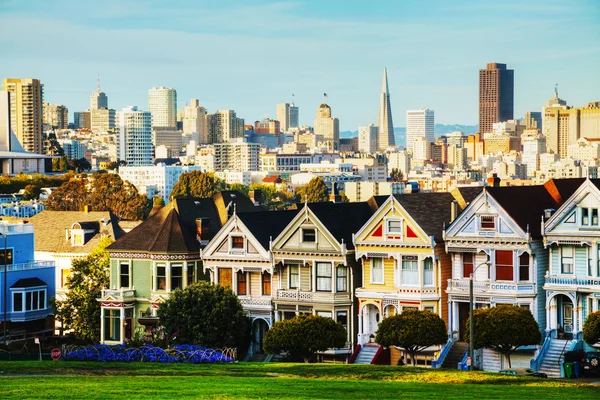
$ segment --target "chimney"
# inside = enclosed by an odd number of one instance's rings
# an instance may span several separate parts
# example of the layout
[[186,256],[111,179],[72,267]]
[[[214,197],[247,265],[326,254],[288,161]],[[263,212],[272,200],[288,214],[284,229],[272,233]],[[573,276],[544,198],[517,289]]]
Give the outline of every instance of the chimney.
[[544,217],[546,220],[550,218],[552,218],[551,217],[555,211],[555,209],[551,208],[549,209],[545,209],[544,212]]
[[254,205],[254,206],[258,207],[262,205],[264,201],[263,196],[262,190],[254,190],[249,192],[249,196],[252,201],[253,201]]
[[332,190],[330,196],[330,201],[336,203],[341,203],[342,201],[342,199],[338,191],[337,182],[332,182]]
[[209,222],[210,220],[207,218],[197,218],[196,221],[196,232],[197,240],[202,244],[206,244],[209,240],[210,229]]
[[91,210],[91,206],[87,205],[85,205],[84,208],[84,212],[89,213]]
[[453,200],[451,204],[451,215],[450,222],[453,222],[456,218],[458,214],[458,202],[457,200]]
[[501,180],[496,173],[491,173],[493,174],[488,175],[487,181],[487,185],[491,187],[498,187],[500,186],[500,182]]

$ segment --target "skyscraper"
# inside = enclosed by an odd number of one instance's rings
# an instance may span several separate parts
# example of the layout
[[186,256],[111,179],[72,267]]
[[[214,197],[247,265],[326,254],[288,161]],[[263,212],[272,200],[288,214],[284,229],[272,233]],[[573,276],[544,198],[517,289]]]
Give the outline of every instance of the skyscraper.
[[234,110],[218,110],[213,114],[207,115],[208,135],[208,139],[209,143],[225,143],[237,138],[244,138],[244,119],[237,118]]
[[128,166],[143,166],[152,164],[153,151],[152,146],[151,113],[139,110],[136,106],[130,106],[117,113],[117,158],[122,161],[126,161]]
[[314,125],[314,132],[317,137],[321,136],[328,146],[330,151],[335,151],[339,150],[339,120],[332,117],[331,108],[326,103],[322,103],[318,108],[316,113],[316,117]]
[[58,104],[43,103],[43,122],[53,128],[60,129],[68,129],[68,110],[66,106]]
[[206,109],[201,106],[198,99],[191,99],[190,104],[181,109],[181,115],[182,127],[184,134],[188,134],[197,133],[201,144],[205,144],[209,143],[208,136],[208,131],[206,113]]
[[90,111],[93,110],[104,109],[108,109],[108,98],[106,94],[100,90],[100,81],[98,78],[98,86],[96,91],[94,91],[90,97]]
[[152,128],[156,128],[177,129],[177,94],[175,88],[161,87],[152,87],[148,93],[148,109],[152,116]]
[[43,125],[43,86],[38,79],[26,78],[8,78],[3,80],[3,90],[10,92],[10,107],[11,129],[16,135],[24,150],[31,152],[40,153],[43,151],[42,139]]
[[488,63],[485,69],[479,70],[479,132],[484,134],[492,131],[493,124],[497,122],[502,122],[513,119],[514,107],[514,71],[506,68],[506,64],[494,63]]
[[388,83],[387,76],[387,69],[384,67],[382,85],[382,91],[380,97],[380,104],[378,120],[378,150],[384,150],[389,147],[395,145],[394,131]]
[[292,102],[291,105],[289,103],[285,103],[277,104],[277,109],[276,118],[280,123],[280,127],[281,131],[286,132],[291,128],[295,128],[299,126],[299,108],[295,106],[294,102]]
[[372,124],[364,126],[360,126],[358,130],[358,151],[369,154],[377,152],[377,140],[378,128]]
[[432,144],[434,141],[434,127],[435,123],[434,118],[434,110],[423,108],[419,110],[409,110],[406,114],[407,150],[413,150],[413,144],[417,138],[423,138]]

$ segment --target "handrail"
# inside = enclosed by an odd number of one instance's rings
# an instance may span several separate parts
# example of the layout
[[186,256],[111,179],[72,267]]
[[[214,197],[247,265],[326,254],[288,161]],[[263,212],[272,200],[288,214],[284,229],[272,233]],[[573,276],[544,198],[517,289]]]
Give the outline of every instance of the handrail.
[[537,355],[534,359],[530,360],[530,368],[535,371],[539,371],[539,370],[548,350],[550,348],[551,342],[552,340],[550,336],[547,336],[544,341]]
[[[461,360],[458,364],[457,368],[461,370],[469,370],[469,366],[467,364],[467,359],[469,355],[469,346],[467,346],[465,350],[465,352],[462,359]],[[473,363],[473,360],[471,360],[471,363]]]
[[379,345],[377,350],[373,358],[370,363],[371,364],[376,364],[378,358],[382,352],[383,350],[383,346]]
[[431,367],[434,368],[441,368],[442,365],[446,357],[450,351],[454,343],[454,342],[453,338],[449,338],[446,344],[442,350],[441,351],[437,359],[432,361]]
[[361,350],[361,344],[357,344],[354,351],[348,361],[349,364],[354,364],[355,361],[358,356]]
[[570,341],[569,340],[565,340],[565,345],[564,345],[560,355],[557,362],[560,367],[561,364],[561,360],[565,351],[567,344],[569,344]]

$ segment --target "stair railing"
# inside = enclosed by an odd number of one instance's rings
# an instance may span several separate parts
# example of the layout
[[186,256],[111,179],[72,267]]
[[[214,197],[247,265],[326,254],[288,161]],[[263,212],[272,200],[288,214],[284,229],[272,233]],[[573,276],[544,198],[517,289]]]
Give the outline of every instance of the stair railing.
[[[469,346],[467,346],[465,350],[465,352],[461,360],[458,364],[458,366],[457,366],[459,370],[469,370],[469,365],[467,365],[467,360],[469,356]],[[471,363],[475,361],[473,360],[471,360]]]
[[547,336],[544,341],[541,348],[539,350],[537,355],[534,359],[530,360],[530,368],[535,371],[539,371],[541,367],[543,360],[545,357],[547,352],[550,347],[551,343],[552,340],[550,336]]
[[357,344],[354,351],[348,361],[349,364],[353,364],[358,356],[361,350],[361,344]]
[[447,342],[443,348],[440,352],[437,359],[433,360],[431,366],[433,368],[441,368],[442,365],[446,357],[449,353],[454,343],[453,337],[449,338]]
[[565,343],[562,350],[560,355],[558,359],[559,368],[561,365],[562,367],[562,362],[564,353],[566,348],[569,343],[569,341],[567,340],[565,340]]

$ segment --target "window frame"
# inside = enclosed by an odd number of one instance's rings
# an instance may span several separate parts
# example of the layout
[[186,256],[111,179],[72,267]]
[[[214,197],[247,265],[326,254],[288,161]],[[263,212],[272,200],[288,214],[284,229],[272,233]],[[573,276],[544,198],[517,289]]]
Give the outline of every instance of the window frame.
[[[329,262],[315,262],[315,275],[316,281],[315,290],[319,292],[331,292],[333,287],[333,265]],[[324,267],[329,274],[330,275],[322,275],[319,267]],[[322,288],[324,282],[328,282],[328,285],[325,285],[325,287],[329,286],[329,288]]]
[[231,238],[231,250],[234,251],[244,251],[245,249],[245,241],[244,236],[240,235],[232,235]]
[[[403,235],[403,226],[402,222],[403,222],[402,218],[394,217],[387,217],[389,218],[385,218],[385,225],[386,235],[400,236],[401,238]],[[391,223],[398,223],[400,227],[395,227],[392,229]]]
[[[432,257],[428,257],[424,259],[423,260],[423,286],[435,286],[436,284],[436,278],[434,265],[434,261]],[[431,274],[431,283],[427,283],[426,278],[426,273],[427,271],[431,271],[430,276]],[[429,266],[430,268],[427,267]]]
[[[385,280],[384,267],[385,263],[383,257],[373,257],[369,260],[370,266],[370,283],[373,284],[385,284]],[[381,279],[376,281],[374,271],[376,266],[375,265],[375,261],[380,261],[380,265],[376,267],[381,269]]]
[[[131,279],[130,272],[130,265],[129,261],[119,261],[119,287],[122,288],[130,288]],[[127,279],[127,284],[125,287],[123,284],[123,276],[126,275]],[[123,275],[123,267],[126,266],[127,268],[127,273]]]
[[[288,285],[289,289],[298,289],[300,286],[300,265],[298,264],[288,264]],[[292,285],[292,277],[294,276],[296,277],[295,281],[295,285]],[[295,273],[292,273],[292,269],[295,269]]]
[[236,293],[237,295],[246,296],[248,293],[248,277],[246,272],[240,270],[236,272]]
[[[474,272],[475,256],[475,254],[471,253],[462,253],[461,257],[462,265],[462,278],[465,279],[470,279],[471,274],[475,273]],[[471,261],[467,261],[466,262],[465,257],[469,256]],[[470,268],[465,268],[465,265],[469,266],[470,264]]]
[[[40,286],[33,288],[18,288],[15,290],[11,290],[11,304],[12,302],[11,312],[18,313],[23,313],[39,311],[43,311],[48,309],[47,298],[47,286]],[[21,296],[21,302],[15,301],[15,296]],[[15,304],[20,304],[20,310],[15,309]]]
[[[401,277],[400,282],[402,286],[419,286],[419,278],[418,274],[419,268],[419,257],[412,255],[403,255],[401,259],[400,272],[401,270]],[[413,278],[416,277],[416,282],[408,282],[409,278]],[[410,266],[414,266],[414,268],[404,268]],[[406,281],[404,280],[407,276]]]
[[[167,265],[165,264],[157,264],[156,267],[155,286],[155,290],[158,291],[166,291],[167,287]],[[164,275],[160,275],[159,273],[160,269],[164,269]],[[164,280],[164,285],[159,285],[160,280]],[[165,286],[162,289],[161,286]]]
[[[317,233],[316,228],[301,228],[301,243],[316,243],[317,241]],[[312,240],[307,240],[306,235],[307,232],[312,232]]]
[[[178,289],[183,289],[184,285],[184,270],[183,263],[176,263],[170,265],[170,290],[172,291]],[[181,271],[179,275],[175,275],[174,272],[175,267],[176,268],[180,268],[180,272]],[[174,285],[175,281],[175,279],[179,279],[180,283],[178,287],[175,287],[178,285]]]
[[[336,292],[347,292],[348,290],[348,267],[341,265],[340,265],[335,268],[336,289],[335,287]],[[340,286],[340,279],[344,282],[342,286]],[[343,274],[339,273],[343,272]]]
[[[575,250],[574,246],[561,246],[560,249],[560,274],[565,275],[573,275],[574,273],[574,266]],[[570,256],[565,256],[565,253],[564,255],[566,249],[568,249],[572,252]],[[565,271],[565,265],[570,265],[570,271]],[[566,264],[565,264],[564,260],[565,260],[570,258],[571,262]]]
[[[515,281],[514,260],[514,251],[510,250],[495,250],[495,270],[496,272],[495,281],[500,281],[513,282]],[[498,259],[499,253],[510,253],[510,264],[499,264]],[[501,279],[500,280],[498,271],[505,272],[504,269],[510,272],[511,279]],[[501,277],[505,278],[505,276]]]
[[[497,229],[497,219],[495,215],[492,215],[486,214],[484,215],[480,215],[479,220],[479,226],[480,230],[485,231],[496,231]],[[484,219],[489,219],[485,222]],[[484,226],[486,225],[492,225],[490,226]]]
[[[266,271],[265,270],[261,275],[261,290],[262,290],[261,294],[264,296],[271,296],[272,294],[272,274]],[[268,294],[265,288],[268,283],[268,292]],[[268,276],[268,282],[265,279],[266,276]]]
[[[530,262],[531,262],[531,258],[529,254],[525,252],[525,253],[522,254],[518,256],[519,268],[519,282],[529,282],[530,280],[530,272],[531,267]],[[526,268],[527,266],[527,279],[522,279],[523,271],[525,266],[526,265],[522,264],[522,259],[526,259],[527,261]]]

